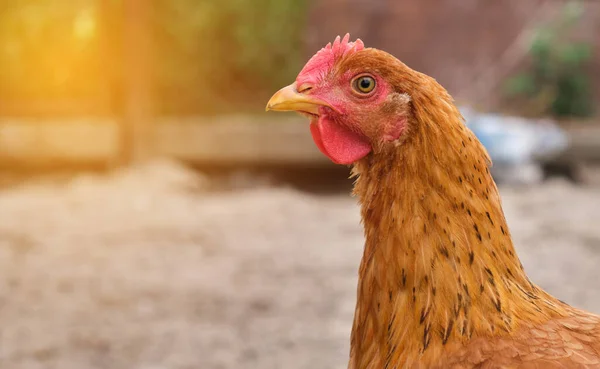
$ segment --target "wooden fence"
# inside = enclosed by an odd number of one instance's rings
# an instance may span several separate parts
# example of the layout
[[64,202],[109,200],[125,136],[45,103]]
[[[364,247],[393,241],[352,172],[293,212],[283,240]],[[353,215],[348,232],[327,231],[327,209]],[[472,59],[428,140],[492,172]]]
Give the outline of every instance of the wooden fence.
[[[214,118],[160,119],[152,124],[145,124],[146,150],[145,157],[169,157],[200,165],[220,166],[243,165],[259,165],[272,166],[287,165],[316,166],[329,165],[328,161],[318,150],[312,141],[307,123],[304,118],[274,114],[270,117],[255,118],[240,116]],[[100,165],[111,166],[121,164],[122,146],[122,132],[118,121],[110,119],[91,119],[44,121],[42,125],[38,120],[0,120],[0,166],[9,168]]]
[[[176,158],[193,164],[209,166],[230,166],[234,165],[253,166],[297,166],[320,167],[331,164],[317,149],[313,142],[305,119],[291,115],[265,113],[264,117],[233,116],[214,118],[164,118],[146,126],[146,137],[147,157],[155,156]],[[72,166],[98,165],[111,166],[121,163],[121,130],[116,119],[86,119],[46,121],[42,124],[35,120],[0,120],[0,166],[11,168],[42,167],[61,165]],[[561,161],[591,161],[600,162],[600,124],[579,122],[563,125],[569,135],[572,147],[561,157]]]

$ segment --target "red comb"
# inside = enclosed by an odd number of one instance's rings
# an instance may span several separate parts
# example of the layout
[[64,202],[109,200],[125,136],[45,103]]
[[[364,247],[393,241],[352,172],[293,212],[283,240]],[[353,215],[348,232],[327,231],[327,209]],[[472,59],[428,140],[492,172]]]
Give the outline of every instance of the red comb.
[[364,44],[359,38],[354,42],[349,42],[350,35],[347,33],[342,40],[338,35],[333,43],[333,45],[330,43],[320,50],[309,60],[300,73],[299,76],[308,76],[316,72],[325,73],[342,57],[348,54],[364,49]]

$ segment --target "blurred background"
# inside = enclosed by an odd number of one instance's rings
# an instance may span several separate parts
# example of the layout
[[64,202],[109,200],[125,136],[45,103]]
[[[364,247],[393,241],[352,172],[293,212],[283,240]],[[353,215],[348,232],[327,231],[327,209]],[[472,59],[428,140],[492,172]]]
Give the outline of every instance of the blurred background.
[[182,368],[346,368],[358,268],[364,242],[356,199],[350,198],[349,168],[331,165],[316,149],[304,119],[291,114],[263,113],[267,99],[279,88],[290,83],[310,56],[336,36],[349,32],[371,46],[387,50],[413,68],[435,77],[455,98],[469,125],[491,153],[506,213],[522,263],[534,281],[568,303],[600,313],[600,283],[597,279],[600,251],[600,1],[588,0],[312,0],[0,0],[0,367],[10,369],[51,368],[169,369]]

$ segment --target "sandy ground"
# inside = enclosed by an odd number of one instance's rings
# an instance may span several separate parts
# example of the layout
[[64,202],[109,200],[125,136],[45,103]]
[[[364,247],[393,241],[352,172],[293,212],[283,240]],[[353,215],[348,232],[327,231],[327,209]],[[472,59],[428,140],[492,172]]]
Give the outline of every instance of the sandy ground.
[[[58,368],[63,369],[105,368],[115,369],[228,368],[295,369],[346,368],[350,325],[353,313],[357,270],[363,241],[356,202],[347,195],[312,195],[289,188],[261,186],[226,192],[205,191],[207,181],[175,166],[163,164],[103,177],[84,176],[60,183],[36,183],[0,190],[0,369]],[[560,180],[528,188],[501,188],[504,206],[522,261],[534,281],[570,303],[600,313],[600,284],[596,279],[600,256],[600,188],[576,187]]]

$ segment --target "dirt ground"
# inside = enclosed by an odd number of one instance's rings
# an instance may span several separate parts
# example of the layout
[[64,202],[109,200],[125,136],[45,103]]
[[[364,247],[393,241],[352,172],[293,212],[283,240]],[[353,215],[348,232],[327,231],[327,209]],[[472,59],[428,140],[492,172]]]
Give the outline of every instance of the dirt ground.
[[[210,181],[171,164],[164,163],[105,176],[87,175],[64,181],[40,181],[0,190],[0,369],[58,368],[63,369],[220,369],[295,369],[346,368],[350,327],[355,303],[356,276],[363,241],[356,201],[345,194],[314,195],[286,187],[270,187],[261,182],[231,191],[207,191]],[[600,188],[580,187],[555,179],[542,185],[524,188],[501,187],[505,209],[520,256],[532,279],[566,302],[600,313],[600,284],[596,279],[600,256]]]

